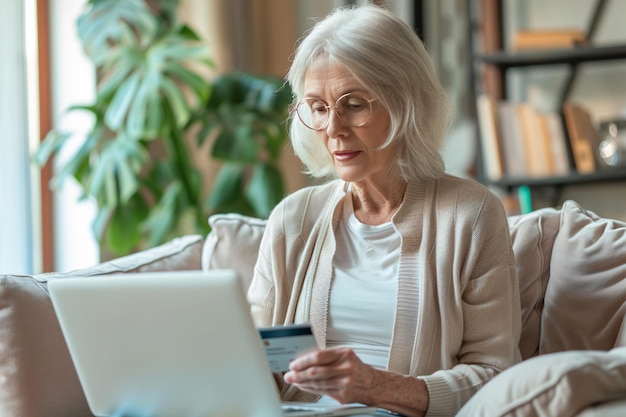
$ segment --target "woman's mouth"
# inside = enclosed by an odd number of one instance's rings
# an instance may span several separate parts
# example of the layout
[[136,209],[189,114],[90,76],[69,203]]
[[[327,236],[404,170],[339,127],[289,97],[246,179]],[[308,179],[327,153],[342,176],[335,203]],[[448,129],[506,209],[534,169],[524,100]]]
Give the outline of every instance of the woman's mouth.
[[347,161],[352,159],[356,157],[360,154],[360,151],[335,151],[333,154],[336,160],[341,161]]

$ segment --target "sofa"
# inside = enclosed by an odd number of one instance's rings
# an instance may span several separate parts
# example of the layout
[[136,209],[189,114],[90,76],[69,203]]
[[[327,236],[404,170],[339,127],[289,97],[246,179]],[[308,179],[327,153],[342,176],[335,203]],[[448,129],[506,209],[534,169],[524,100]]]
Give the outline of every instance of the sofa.
[[[500,374],[482,388],[457,415],[462,416],[556,416],[561,417],[626,416],[626,223],[601,217],[568,200],[560,209],[547,208],[508,218],[520,287],[523,323],[520,349],[524,360]],[[91,417],[47,292],[47,282],[58,279],[118,273],[231,268],[237,270],[245,287],[249,284],[265,221],[234,214],[221,214],[210,217],[211,233],[205,237],[197,235],[183,236],[158,247],[77,271],[33,275],[0,275],[0,417]]]

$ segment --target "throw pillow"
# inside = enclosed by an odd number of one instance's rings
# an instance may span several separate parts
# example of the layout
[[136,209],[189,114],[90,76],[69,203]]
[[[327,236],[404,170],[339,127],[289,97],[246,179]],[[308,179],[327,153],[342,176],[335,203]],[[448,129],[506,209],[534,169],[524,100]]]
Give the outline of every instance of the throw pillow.
[[561,213],[561,225],[554,242],[551,264],[551,275],[546,291],[541,325],[542,329],[540,354],[569,350],[608,350],[619,344],[620,334],[626,314],[626,223],[601,217],[584,209],[572,201],[568,201],[563,206]]
[[458,413],[456,417],[474,417],[478,416],[501,417],[532,417],[549,416],[570,417],[575,416],[588,407],[626,397],[626,348],[617,348],[609,352],[601,351],[573,351],[548,354],[529,359],[506,370],[495,377],[476,393]]
[[550,266],[554,240],[559,229],[560,217],[559,211],[551,208],[545,208],[527,214],[508,217],[508,221],[516,264],[516,270],[519,282],[521,307],[522,311],[522,329],[519,347],[523,360],[538,354],[541,329],[541,319],[544,296],[550,273]]
[[212,215],[209,219],[211,230],[204,244],[202,256],[202,270],[217,269],[235,269],[238,273],[243,285],[246,290],[251,282],[261,240],[267,221],[262,219],[250,217],[233,213]]

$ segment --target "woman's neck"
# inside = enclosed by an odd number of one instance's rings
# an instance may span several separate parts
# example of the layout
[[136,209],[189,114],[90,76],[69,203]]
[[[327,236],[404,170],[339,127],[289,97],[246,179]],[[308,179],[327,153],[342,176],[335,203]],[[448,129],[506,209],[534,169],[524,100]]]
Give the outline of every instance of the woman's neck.
[[360,222],[371,225],[377,225],[389,222],[402,203],[406,189],[407,182],[399,178],[394,178],[389,181],[381,183],[363,182],[365,183],[352,183],[351,191],[354,210],[355,215]]

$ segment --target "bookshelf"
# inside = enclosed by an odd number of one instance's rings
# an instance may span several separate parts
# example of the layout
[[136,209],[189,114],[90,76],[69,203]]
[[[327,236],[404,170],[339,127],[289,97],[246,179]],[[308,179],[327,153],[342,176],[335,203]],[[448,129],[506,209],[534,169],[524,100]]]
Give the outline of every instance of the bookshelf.
[[[555,66],[563,66],[568,69],[560,92],[555,93],[558,97],[558,111],[566,137],[568,132],[563,111],[564,104],[568,102],[572,88],[577,77],[580,64],[594,62],[599,63],[622,60],[626,63],[626,43],[594,44],[593,40],[607,2],[606,0],[596,0],[593,5],[585,33],[589,42],[565,48],[545,48],[518,50],[514,51],[504,46],[505,32],[503,10],[503,0],[467,0],[470,34],[470,49],[473,61],[472,76],[473,90],[477,99],[482,93],[497,103],[508,100],[507,83],[508,71],[513,68],[519,69]],[[479,159],[477,170],[479,180],[486,184],[503,190],[511,194],[520,187],[524,187],[551,195],[551,203],[557,206],[560,190],[565,187],[585,184],[626,182],[626,168],[603,167],[597,164],[593,172],[583,174],[577,170],[569,139],[565,138],[570,170],[566,174],[560,173],[547,176],[510,174],[506,172],[499,178],[489,177],[489,162],[484,154]],[[484,129],[479,129],[479,145],[481,149],[491,146],[485,144]],[[477,8],[480,12],[478,16],[471,11]],[[480,114],[476,114],[480,124]]]

